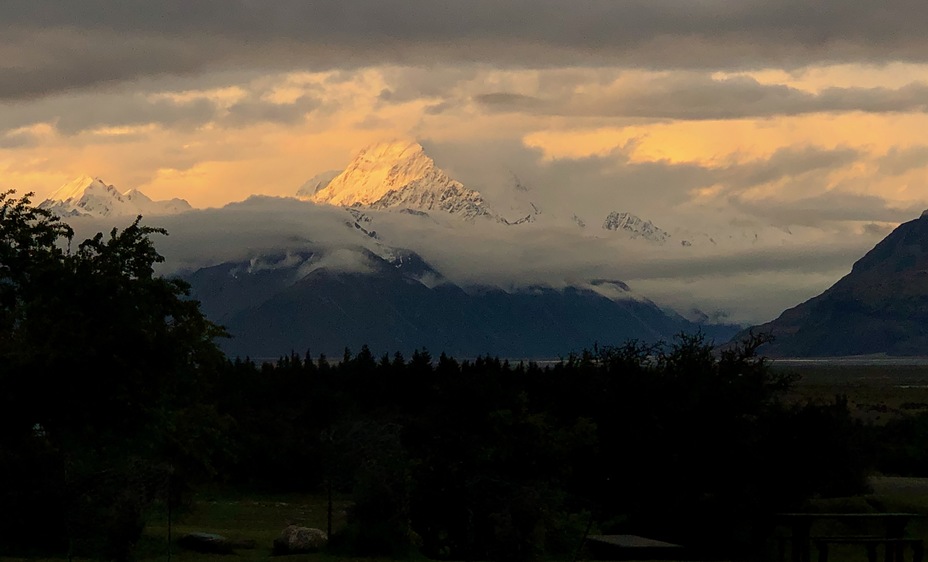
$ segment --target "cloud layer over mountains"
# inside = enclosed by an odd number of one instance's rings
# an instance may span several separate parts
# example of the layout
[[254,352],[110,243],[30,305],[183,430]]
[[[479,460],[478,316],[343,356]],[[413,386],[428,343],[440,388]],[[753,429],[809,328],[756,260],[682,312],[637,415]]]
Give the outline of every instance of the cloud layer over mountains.
[[[575,224],[530,223],[511,227],[482,217],[473,223],[463,223],[459,217],[437,215],[417,216],[397,212],[364,210],[361,222],[376,238],[358,229],[352,214],[343,209],[286,198],[257,197],[219,209],[198,210],[178,215],[150,217],[144,223],[167,228],[169,236],[155,238],[156,246],[168,258],[161,272],[171,274],[227,262],[251,261],[260,269],[265,257],[319,251],[324,265],[339,271],[364,272],[368,266],[358,249],[365,248],[381,256],[403,248],[414,251],[454,283],[464,286],[485,285],[509,288],[537,285],[557,288],[588,285],[592,280],[615,280],[627,283],[635,293],[688,316],[695,308],[721,321],[749,324],[769,320],[784,309],[827,287],[848,271],[850,264],[878,240],[880,235],[846,237],[842,244],[826,244],[807,238],[794,242],[771,238],[768,231],[760,241],[730,240],[684,247],[677,241],[663,245],[603,230],[598,223],[582,229]],[[110,229],[114,221],[85,217],[69,219],[79,238]]]

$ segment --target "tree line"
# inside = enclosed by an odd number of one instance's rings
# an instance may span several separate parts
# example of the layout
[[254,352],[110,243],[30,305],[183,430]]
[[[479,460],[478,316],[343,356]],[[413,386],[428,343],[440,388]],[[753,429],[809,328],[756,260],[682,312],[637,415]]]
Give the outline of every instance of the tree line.
[[[131,557],[151,508],[182,508],[198,485],[209,483],[241,490],[346,494],[351,500],[347,526],[331,538],[333,551],[402,556],[416,550],[436,559],[534,560],[551,553],[570,553],[586,531],[642,534],[700,548],[707,553],[758,552],[775,512],[799,509],[810,497],[859,493],[879,458],[918,471],[925,452],[907,454],[898,436],[882,454],[871,430],[851,418],[846,402],[791,404],[782,399],[796,381],[757,354],[763,335],[721,348],[696,333],[658,346],[632,342],[583,350],[552,365],[512,363],[490,356],[465,361],[421,351],[375,357],[367,347],[336,359],[290,352],[273,364],[223,356],[215,343],[225,332],[204,316],[183,282],[155,275],[154,266],[162,260],[151,237],[167,233],[136,222],[72,246],[73,231],[58,218],[9,192],[0,196],[0,512],[0,543],[13,552],[28,552],[37,545],[54,552],[123,560]],[[914,440],[923,424],[913,423],[908,432]]]

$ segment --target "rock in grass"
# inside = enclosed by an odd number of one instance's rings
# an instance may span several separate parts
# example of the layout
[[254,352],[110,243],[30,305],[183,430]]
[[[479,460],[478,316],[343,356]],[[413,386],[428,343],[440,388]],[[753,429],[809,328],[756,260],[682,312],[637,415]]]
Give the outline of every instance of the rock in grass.
[[325,532],[319,529],[290,525],[282,531],[280,536],[274,541],[273,548],[274,554],[291,554],[317,552],[327,544],[328,538]]
[[187,534],[178,539],[178,545],[186,549],[203,553],[214,553],[223,554],[232,553],[234,544],[225,537],[217,534],[200,532],[196,532]]

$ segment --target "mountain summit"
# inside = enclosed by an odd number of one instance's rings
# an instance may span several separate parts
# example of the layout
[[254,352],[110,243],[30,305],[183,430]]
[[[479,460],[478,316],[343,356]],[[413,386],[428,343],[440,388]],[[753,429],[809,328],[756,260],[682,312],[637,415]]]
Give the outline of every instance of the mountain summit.
[[299,196],[314,202],[346,207],[357,206],[378,209],[410,209],[422,211],[442,211],[465,218],[474,218],[479,216],[496,217],[495,213],[490,210],[480,193],[465,187],[436,166],[419,143],[408,141],[394,141],[371,145],[359,152],[346,169],[320,187],[327,178],[318,176],[309,182],[313,186],[303,186]]
[[109,185],[100,179],[84,175],[64,184],[38,206],[62,217],[87,216],[103,217],[145,215],[163,215],[174,214],[190,210],[191,206],[183,199],[174,199],[163,201],[154,201],[138,190],[133,189],[123,192],[118,191],[113,185]]

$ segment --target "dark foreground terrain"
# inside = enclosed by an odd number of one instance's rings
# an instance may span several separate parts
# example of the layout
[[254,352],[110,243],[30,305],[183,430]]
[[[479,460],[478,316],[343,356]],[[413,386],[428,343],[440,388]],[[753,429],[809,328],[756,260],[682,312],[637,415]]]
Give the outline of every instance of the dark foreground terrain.
[[[191,561],[222,560],[230,562],[271,559],[271,544],[283,527],[291,523],[325,529],[327,524],[327,498],[318,494],[267,494],[239,493],[219,488],[197,490],[190,512],[175,517],[169,530],[167,513],[162,510],[152,513],[136,555],[139,560],[168,560]],[[928,365],[914,363],[902,365],[881,363],[801,362],[779,361],[773,363],[773,370],[788,372],[798,377],[785,399],[800,405],[809,401],[832,402],[837,398],[845,400],[852,415],[866,426],[881,428],[917,419],[928,412]],[[876,472],[869,480],[871,491],[855,496],[812,500],[808,507],[812,511],[863,512],[890,511],[928,514],[928,474],[903,476]],[[232,555],[199,554],[177,546],[177,538],[192,532],[218,533],[239,542],[253,541],[256,547],[239,549]],[[841,546],[832,551],[830,559],[848,562],[865,562],[865,550],[854,546]],[[286,557],[286,560],[328,561],[383,560],[388,558],[361,558],[323,554]],[[348,498],[335,499],[333,513],[333,530],[337,531],[345,526],[345,511],[349,504]],[[928,519],[909,524],[908,536],[928,540]],[[776,560],[776,543],[772,536],[786,532],[780,528],[773,530],[765,552],[759,554],[761,560]],[[581,531],[575,539],[579,545],[583,536]],[[590,531],[596,534],[598,525],[594,524]],[[571,555],[554,559],[571,560]],[[64,558],[35,558],[51,560],[64,560]],[[0,558],[5,561],[19,558]]]

